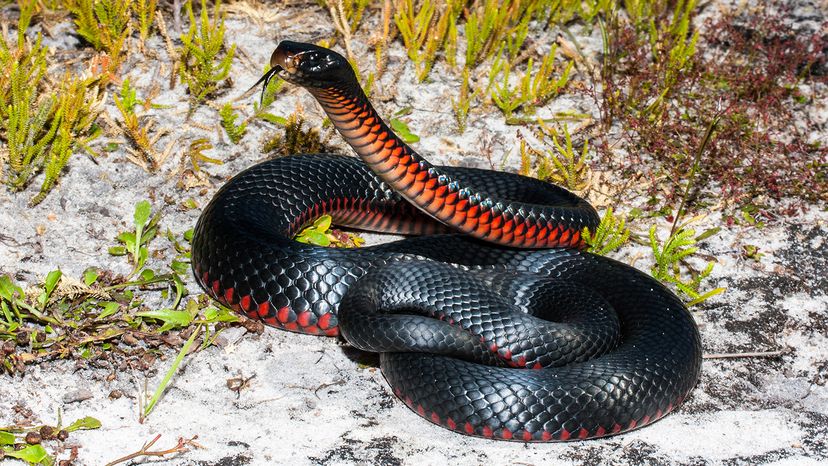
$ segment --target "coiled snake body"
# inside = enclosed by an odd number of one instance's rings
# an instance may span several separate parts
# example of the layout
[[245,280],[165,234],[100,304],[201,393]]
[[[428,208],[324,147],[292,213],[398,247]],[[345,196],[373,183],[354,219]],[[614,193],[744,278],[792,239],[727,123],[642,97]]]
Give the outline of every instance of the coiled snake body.
[[[421,416],[454,431],[482,437],[528,441],[554,441],[600,437],[644,426],[667,414],[683,401],[697,381],[701,361],[700,338],[692,318],[679,299],[649,276],[625,264],[581,251],[581,230],[598,225],[597,212],[583,200],[561,188],[522,176],[475,169],[432,166],[394,135],[371,107],[346,60],[335,52],[308,44],[282,42],[271,57],[272,70],[262,80],[277,75],[310,91],[361,159],[325,154],[291,156],[258,164],[233,177],[216,195],[200,216],[193,239],[192,262],[197,281],[218,301],[267,324],[298,332],[333,336],[341,333],[351,344],[365,350],[381,352],[381,368],[393,391]],[[356,249],[323,248],[296,242],[292,237],[321,214],[330,214],[337,225],[416,235],[400,241]]]

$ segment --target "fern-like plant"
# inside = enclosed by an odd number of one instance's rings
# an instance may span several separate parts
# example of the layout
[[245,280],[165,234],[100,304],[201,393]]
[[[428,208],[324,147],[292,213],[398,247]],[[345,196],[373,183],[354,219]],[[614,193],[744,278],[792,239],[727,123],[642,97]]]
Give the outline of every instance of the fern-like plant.
[[39,100],[33,88],[23,88],[19,85],[12,85],[12,101],[8,108],[8,118],[5,122],[5,137],[8,147],[7,161],[9,166],[7,182],[13,190],[21,190],[27,185],[29,180],[42,166],[50,144],[54,138],[57,127],[48,124],[55,105],[55,96],[45,96]]
[[594,232],[585,227],[582,233],[582,237],[587,245],[589,252],[599,255],[605,255],[617,249],[626,243],[629,239],[630,235],[630,231],[626,226],[624,218],[614,215],[612,207],[608,208]]
[[139,35],[142,43],[147,40],[154,22],[157,8],[157,0],[134,0],[133,9],[138,25]]
[[534,175],[539,179],[553,182],[573,191],[583,191],[589,186],[589,166],[586,161],[588,152],[588,143],[586,139],[580,152],[575,151],[570,133],[567,126],[563,128],[564,138],[563,145],[559,140],[559,136],[555,130],[548,127],[539,119],[542,130],[537,133],[538,138],[545,145],[539,149],[532,148],[522,138],[520,143],[521,165],[521,174],[528,175],[532,174],[533,159],[536,160],[537,169]]
[[46,90],[43,80],[47,67],[46,60],[47,50],[42,44],[40,34],[32,44],[21,31],[25,31],[33,13],[35,2],[22,2],[16,41],[8,40],[4,35],[0,36],[0,68],[8,71],[0,74],[0,140],[4,140],[8,150],[0,151],[0,180],[16,191],[27,187],[36,174],[43,172],[45,176],[40,192],[30,203],[35,204],[40,202],[54,185],[75,148],[80,147],[89,150],[88,143],[100,133],[94,123],[102,108],[96,80],[65,76],[53,90]]
[[[453,54],[456,48],[456,26],[457,18],[462,10],[463,2],[456,0],[449,0],[442,4],[432,0],[423,0],[415,7],[414,0],[404,0],[393,17],[407,50],[409,58],[413,61],[417,70],[417,77],[419,81],[425,80],[429,74],[437,57],[437,53],[449,44]],[[449,60],[454,63],[453,56]]]
[[154,125],[154,121],[150,120],[141,122],[135,108],[139,103],[136,90],[131,85],[129,80],[125,78],[120,91],[120,95],[113,95],[116,106],[121,114],[122,120],[119,124],[123,132],[131,141],[141,157],[131,159],[141,166],[150,171],[156,170],[160,164],[160,157],[154,148],[154,143],[160,136],[150,137],[150,131]]
[[464,133],[467,125],[468,115],[470,110],[471,102],[470,84],[469,81],[470,77],[468,68],[464,68],[462,75],[463,77],[459,95],[457,99],[452,98],[452,107],[454,111],[455,120],[459,133]]
[[126,41],[132,31],[132,5],[134,0],[66,0],[65,5],[73,15],[78,34],[82,37],[97,50],[105,51],[108,57],[105,74],[108,79],[112,79],[117,73],[124,58]]
[[[17,46],[6,40],[5,36],[0,36],[0,66],[8,72],[0,73],[0,128],[5,128],[4,124],[10,115],[9,106],[13,104],[13,92],[17,92],[18,98],[26,89],[36,94],[47,67],[46,59],[47,49],[42,46],[42,39],[39,34],[34,44],[28,44],[24,35],[18,35]],[[25,20],[21,15],[20,22]]]
[[121,95],[113,97],[117,106],[121,109],[122,113],[134,114],[136,106],[140,103],[137,97],[137,92],[135,88],[133,88],[128,78],[123,81],[119,94]]
[[475,66],[481,63],[496,50],[502,36],[507,29],[510,21],[519,6],[520,2],[513,0],[502,1],[494,0],[484,0],[480,2],[475,2],[475,6],[466,14],[465,35],[467,43],[466,52],[466,66]]
[[244,120],[238,125],[235,123],[238,116],[234,111],[230,103],[226,103],[222,107],[219,112],[221,118],[220,122],[226,133],[233,144],[238,144],[247,131],[247,124]]
[[568,63],[559,76],[554,75],[555,68],[554,61],[558,46],[553,46],[551,51],[543,59],[539,68],[535,71],[533,58],[529,59],[524,73],[519,77],[514,85],[511,83],[512,71],[511,51],[504,55],[504,49],[511,49],[508,41],[499,49],[489,74],[489,86],[492,90],[491,95],[493,101],[507,118],[511,118],[514,112],[520,108],[525,113],[532,114],[537,106],[545,104],[565,87],[569,80],[569,76],[574,65],[572,61]]
[[180,78],[187,85],[192,101],[192,107],[202,102],[209,96],[216,92],[221,84],[229,75],[236,46],[232,44],[228,50],[224,43],[225,25],[224,21],[225,17],[221,10],[221,0],[216,1],[211,19],[206,0],[202,0],[200,15],[198,21],[194,13],[191,1],[186,2],[186,9],[190,22],[189,30],[185,35],[181,36],[182,46],[180,50]]
[[560,143],[555,132],[551,133],[553,144],[557,153],[555,154],[548,152],[548,159],[552,164],[549,171],[543,174],[543,179],[547,179],[563,186],[570,190],[576,191],[580,191],[586,188],[588,184],[587,175],[589,168],[586,162],[589,144],[588,140],[584,140],[583,146],[580,155],[574,150],[570,133],[566,124],[564,126],[564,145]]
[[672,284],[682,294],[690,298],[688,306],[697,304],[724,291],[724,288],[716,288],[704,292],[700,291],[702,281],[712,273],[714,262],[709,262],[701,272],[688,271],[689,277],[685,278],[685,274],[682,268],[683,261],[695,254],[698,250],[695,230],[687,228],[680,228],[674,232],[662,243],[656,235],[656,225],[650,227],[649,240],[655,263],[651,270],[652,276],[662,282]]
[[515,111],[528,101],[529,86],[529,82],[527,78],[528,74],[524,75],[524,79],[520,79],[516,87],[511,85],[512,66],[508,59],[503,59],[502,48],[495,59],[489,72],[489,86],[492,90],[491,95],[492,100],[507,118],[511,117]]
[[56,131],[47,156],[43,165],[44,179],[40,191],[31,201],[32,205],[40,203],[54,186],[67,163],[75,148],[84,148],[87,152],[95,154],[89,147],[89,143],[101,135],[101,130],[96,124],[97,117],[103,109],[104,97],[100,88],[91,84],[91,80],[81,78],[67,72],[62,79],[55,97],[57,103],[55,113],[51,122],[52,131]]

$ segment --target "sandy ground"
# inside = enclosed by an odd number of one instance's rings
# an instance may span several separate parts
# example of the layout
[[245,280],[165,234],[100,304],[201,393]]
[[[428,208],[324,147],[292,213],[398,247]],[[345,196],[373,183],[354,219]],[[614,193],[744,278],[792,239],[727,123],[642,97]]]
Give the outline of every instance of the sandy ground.
[[[60,409],[66,420],[92,415],[103,422],[102,429],[73,433],[65,446],[79,445],[79,464],[100,465],[132,451],[160,433],[159,448],[170,448],[178,437],[197,437],[202,448],[151,464],[255,465],[272,464],[665,464],[824,464],[828,459],[828,267],[828,213],[815,206],[802,215],[768,221],[766,227],[727,227],[703,244],[702,252],[718,263],[707,287],[726,286],[728,291],[694,308],[706,354],[784,350],[778,358],[705,359],[700,384],[676,412],[651,427],[609,439],[577,443],[542,445],[489,441],[456,435],[418,417],[393,396],[371,356],[359,354],[335,340],[267,330],[259,336],[234,327],[224,333],[220,344],[187,358],[171,387],[145,424],[138,423],[138,400],[148,385],[152,392],[171,362],[171,353],[150,372],[112,370],[63,360],[28,367],[24,377],[0,375],[0,426],[16,422],[15,404],[33,411],[35,420],[53,424]],[[201,209],[226,178],[263,158],[259,145],[276,128],[254,123],[240,145],[231,145],[216,132],[185,124],[186,102],[182,85],[154,99],[174,108],[148,111],[159,124],[174,131],[157,145],[209,136],[217,148],[208,153],[225,161],[225,165],[209,167],[211,187],[183,191],[175,186],[179,151],[157,174],[149,175],[127,160],[122,148],[94,162],[83,156],[75,156],[59,185],[37,208],[25,208],[35,189],[17,196],[0,190],[0,270],[25,283],[35,283],[57,266],[75,278],[92,265],[122,273],[129,271],[126,263],[105,253],[117,234],[129,227],[134,204],[148,197],[163,212],[162,227],[179,234],[193,226]],[[417,84],[399,46],[395,46],[378,94],[391,97],[377,104],[382,115],[410,105],[409,127],[423,139],[414,146],[440,163],[516,169],[515,127],[505,127],[501,113],[489,108],[474,111],[467,132],[458,138],[448,104],[458,82],[438,66],[431,83]],[[240,45],[240,58],[234,62],[233,84],[218,103],[240,96],[256,79],[279,38],[308,39],[333,32],[326,21],[314,21],[318,30],[278,19],[279,29],[255,27],[240,19],[228,19],[228,39]],[[320,120],[320,110],[305,92],[291,89],[275,103],[273,113],[287,116],[301,103],[312,125]],[[168,70],[159,73],[157,62],[142,63],[134,60],[124,68],[141,95],[157,79],[167,80]],[[596,114],[596,109],[585,99],[561,98],[541,112],[567,110]],[[631,244],[613,256],[648,270],[648,249]],[[214,109],[201,108],[192,120],[214,128],[219,120]],[[227,378],[255,376],[240,394],[227,389]],[[765,255],[758,261],[741,257],[741,244],[756,244]],[[154,264],[160,268],[175,252],[161,239],[154,246],[163,252]],[[62,35],[47,42],[58,49],[74,48],[77,39]],[[725,224],[716,213],[697,222],[697,231]],[[192,196],[199,208],[187,210],[163,201],[167,196],[180,201]],[[600,48],[600,37],[595,31],[578,35],[583,45]],[[79,388],[91,391],[92,398],[78,402],[68,401]],[[163,46],[154,38],[149,48],[163,57]],[[114,401],[107,396],[116,388],[126,395]],[[658,225],[663,236],[670,226],[663,220]],[[334,136],[330,142],[350,154]],[[56,30],[66,34],[71,28],[66,23]],[[365,51],[364,45],[355,43],[357,55]],[[824,100],[815,106],[825,115]],[[619,204],[622,213],[634,204]],[[640,223],[641,234],[650,223]],[[191,280],[190,292],[199,291]]]

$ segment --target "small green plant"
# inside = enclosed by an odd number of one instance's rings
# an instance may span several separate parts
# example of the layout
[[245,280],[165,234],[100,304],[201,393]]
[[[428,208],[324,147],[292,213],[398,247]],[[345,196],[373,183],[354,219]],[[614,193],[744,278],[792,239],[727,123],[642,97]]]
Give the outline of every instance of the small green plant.
[[[653,47],[652,52],[657,63],[662,63],[664,67],[662,73],[661,90],[657,98],[643,109],[645,115],[652,114],[656,119],[661,115],[664,100],[668,98],[679,77],[691,64],[691,60],[695,53],[695,48],[699,35],[698,30],[688,37],[691,17],[696,5],[696,0],[679,0],[674,8],[673,17],[667,27],[666,35],[669,39],[665,42],[650,39]],[[650,21],[649,26],[649,33],[651,38],[665,33],[658,30],[655,22]]]
[[[252,118],[262,119],[271,123],[283,125],[286,123],[286,119],[268,112],[267,110],[275,101],[277,96],[284,88],[285,81],[275,76],[267,81],[267,84],[262,91],[260,102],[254,102],[254,113]],[[270,70],[269,65],[265,70],[265,74]],[[244,123],[246,124],[250,119],[249,117]]]
[[[462,2],[450,0],[441,6],[432,0],[423,0],[415,7],[413,0],[405,0],[399,5],[394,17],[394,21],[407,50],[408,56],[414,63],[417,70],[417,77],[419,81],[424,81],[432,69],[438,53],[448,41],[451,45],[452,50],[456,50],[456,21],[462,7]],[[453,57],[449,59],[453,62]]]
[[391,126],[394,131],[404,142],[409,143],[414,143],[419,141],[420,137],[412,132],[406,123],[401,120],[397,118],[392,118],[390,121]]
[[503,41],[507,50],[510,63],[515,63],[518,61],[520,52],[524,45],[529,32],[529,24],[533,17],[530,11],[528,14],[523,15],[518,24],[506,34]]
[[98,115],[102,112],[104,95],[91,81],[75,77],[67,73],[59,85],[56,95],[56,109],[51,122],[52,127],[56,128],[55,137],[50,146],[43,169],[44,177],[40,192],[32,199],[31,204],[37,204],[42,201],[55,184],[73,152],[79,147],[92,155],[96,154],[88,145],[100,136],[101,131],[96,122]]
[[198,138],[190,143],[188,149],[184,154],[184,158],[190,160],[194,172],[197,173],[201,171],[200,163],[206,163],[220,165],[224,163],[221,160],[204,155],[203,151],[212,149],[213,146],[209,139],[203,138]]
[[22,460],[30,464],[40,464],[49,460],[54,461],[48,454],[44,447],[38,443],[34,445],[28,445],[19,450],[15,450],[13,446],[3,446],[2,449],[5,456]]
[[225,27],[224,20],[224,15],[221,11],[221,1],[217,0],[213,8],[212,19],[209,15],[206,0],[202,0],[200,15],[198,21],[193,11],[192,2],[188,0],[185,5],[190,22],[190,27],[187,33],[181,37],[182,45],[179,52],[180,60],[180,78],[188,87],[193,107],[218,91],[219,87],[229,75],[236,46],[232,44],[228,50],[224,42]]
[[[43,166],[49,145],[54,137],[57,127],[47,125],[56,103],[53,95],[42,95],[37,89],[45,71],[45,48],[41,47],[41,42],[40,37],[28,53],[19,51],[4,53],[4,66],[9,65],[9,79],[2,82],[3,87],[0,91],[0,111],[3,117],[0,121],[8,148],[8,153],[5,157],[11,171],[6,176],[6,181],[12,188],[22,189],[33,174]],[[16,56],[22,55],[17,61]]]
[[540,68],[535,72],[532,58],[529,58],[526,71],[518,80],[514,87],[511,83],[511,65],[509,59],[503,57],[502,47],[494,62],[489,74],[489,85],[492,89],[491,97],[496,106],[505,114],[507,118],[511,118],[516,109],[522,108],[525,113],[533,113],[535,108],[545,104],[559,93],[567,84],[574,63],[570,60],[559,77],[552,76],[555,69],[554,63],[557,47],[553,46],[552,51],[543,58]]
[[511,65],[508,60],[503,60],[501,51],[494,61],[489,73],[488,88],[492,90],[490,95],[494,103],[504,114],[508,118],[512,117],[513,112],[523,105],[527,100],[524,94],[528,94],[528,74],[523,76],[525,78],[520,80],[517,87],[513,88],[510,83],[511,69]]
[[741,217],[740,222],[760,229],[765,227],[766,223],[761,220],[761,212],[760,207],[753,204],[748,204],[741,207],[740,211]]
[[624,218],[614,215],[613,210],[610,206],[602,218],[597,228],[592,232],[585,228],[582,233],[582,237],[588,247],[587,251],[600,255],[606,255],[624,245],[629,239],[630,235],[630,231],[626,226]]
[[140,102],[137,98],[137,91],[132,87],[128,78],[123,81],[119,94],[114,97],[116,104],[123,114],[135,114],[135,108]]
[[567,125],[564,125],[564,138],[565,146],[560,143],[556,132],[551,132],[552,141],[557,154],[553,154],[547,150],[548,158],[552,163],[552,169],[541,179],[547,179],[574,191],[579,191],[585,189],[588,185],[588,175],[589,167],[586,162],[589,145],[588,140],[584,140],[580,154],[576,153],[573,147],[571,136],[569,131]]
[[465,37],[467,42],[466,51],[466,67],[475,67],[495,52],[500,41],[508,27],[520,3],[516,0],[499,1],[495,0],[483,0],[475,3],[475,7],[466,11]]
[[107,80],[116,76],[124,57],[126,41],[132,31],[132,23],[131,16],[133,0],[66,0],[65,4],[67,8],[73,15],[78,34],[82,37],[97,50],[105,51],[108,57],[105,76]]
[[47,442],[64,439],[63,435],[79,430],[91,430],[100,428],[102,424],[98,419],[88,416],[77,420],[68,426],[63,427],[59,411],[57,425],[19,425],[0,428],[0,457],[4,456],[21,460],[31,464],[51,465],[55,463],[55,458],[49,455],[41,442]]
[[462,72],[462,80],[459,95],[456,101],[452,96],[452,107],[454,111],[455,120],[459,133],[464,133],[467,126],[468,117],[470,109],[471,102],[470,85],[469,81],[470,77],[468,68],[464,68]]
[[4,36],[0,37],[0,67],[9,71],[0,74],[0,140],[5,140],[8,151],[0,151],[0,179],[13,190],[22,190],[29,184],[34,176],[40,173],[45,175],[40,191],[31,201],[32,206],[42,201],[55,184],[72,153],[80,147],[94,154],[88,144],[100,135],[100,131],[95,123],[98,115],[102,111],[103,97],[95,79],[78,77],[68,73],[48,88],[43,81],[46,71],[46,58],[48,51],[43,45],[39,34],[34,43],[29,43],[20,31],[25,31],[32,9],[23,5],[18,25],[18,36],[15,44]]
[[436,7],[431,1],[427,0],[415,10],[414,0],[405,0],[398,7],[397,11],[394,16],[395,23],[405,46],[407,50],[408,56],[418,67],[422,61],[420,50],[427,36]]
[[247,124],[244,120],[238,125],[235,123],[238,116],[234,111],[230,103],[226,103],[222,107],[219,113],[221,118],[221,125],[224,129],[230,140],[233,144],[238,144],[247,131]]
[[370,4],[370,0],[318,0],[321,5],[333,9],[341,9],[344,14],[344,18],[348,22],[350,31],[353,33],[358,31],[366,7]]
[[575,151],[570,133],[566,124],[563,129],[565,143],[561,144],[557,131],[546,126],[542,121],[537,121],[542,128],[536,135],[544,145],[540,150],[530,147],[524,139],[520,139],[521,173],[525,175],[532,175],[533,158],[537,167],[534,174],[539,179],[555,183],[573,191],[584,191],[589,185],[589,167],[587,160],[589,145],[586,139],[579,154]]
[[154,171],[158,169],[165,158],[155,150],[155,143],[167,132],[162,129],[151,136],[150,133],[155,125],[155,120],[138,114],[135,109],[139,104],[146,108],[147,103],[137,99],[137,92],[131,85],[129,79],[125,79],[118,95],[113,96],[116,106],[121,114],[123,120],[118,122],[121,130],[133,144],[135,151],[131,151],[132,155],[129,159],[148,171]]
[[697,272],[684,266],[690,277],[686,277],[681,264],[699,250],[696,246],[698,240],[694,229],[680,227],[664,241],[660,241],[656,233],[656,226],[652,225],[649,232],[649,240],[655,263],[651,270],[652,276],[662,282],[674,285],[680,293],[690,298],[689,307],[723,292],[725,288],[715,288],[704,292],[700,291],[702,281],[712,273],[714,262],[709,262],[702,271]]
[[142,270],[149,256],[148,244],[155,238],[158,232],[158,224],[160,220],[160,212],[151,217],[151,204],[147,201],[141,201],[136,205],[133,217],[134,230],[120,233],[117,238],[118,242],[123,245],[109,248],[109,253],[116,256],[129,256],[133,265],[133,270],[129,277],[134,276],[138,271]]
[[766,254],[762,253],[759,247],[751,244],[743,244],[742,247],[742,257],[746,259],[750,259],[758,263]]
[[147,40],[154,22],[157,8],[157,0],[134,0],[133,9],[138,25],[139,36],[142,43]]
[[[50,145],[43,167],[44,180],[40,191],[31,201],[31,205],[39,204],[54,186],[73,152],[74,138],[73,132],[75,124],[82,126],[82,130],[88,130],[94,122],[94,116],[81,114],[83,107],[86,89],[84,84],[77,80],[67,84],[68,89],[58,96],[58,110],[54,117],[57,122],[52,122],[53,128],[56,128],[55,136]],[[89,118],[84,121],[78,121],[83,118]],[[98,135],[94,134],[89,141]]]
[[303,243],[326,247],[330,246],[335,247],[346,248],[361,247],[364,243],[364,239],[356,235],[344,232],[331,228],[332,224],[332,217],[329,215],[324,215],[315,220],[313,224],[307,227],[295,236],[295,240]]
[[288,117],[284,122],[284,130],[282,134],[277,134],[273,136],[265,142],[262,148],[262,153],[274,156],[286,156],[299,153],[313,153],[324,152],[328,149],[321,137],[318,129],[314,128],[304,129],[304,118],[300,113],[296,112]]
[[[33,321],[45,326],[50,325],[60,325],[59,320],[45,312],[55,290],[62,277],[62,273],[58,269],[49,273],[43,283],[36,291],[37,297],[33,299],[21,287],[16,284],[6,275],[0,276],[0,309],[2,313],[0,321],[0,330],[4,330],[0,334],[0,338],[15,335],[15,331],[26,321]],[[11,370],[10,361],[4,360],[7,369]]]

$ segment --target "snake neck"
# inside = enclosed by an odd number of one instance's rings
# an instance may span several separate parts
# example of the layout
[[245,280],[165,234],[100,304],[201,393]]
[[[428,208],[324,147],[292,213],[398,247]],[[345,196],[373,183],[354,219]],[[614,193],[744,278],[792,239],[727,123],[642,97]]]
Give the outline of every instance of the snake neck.
[[357,83],[340,87],[316,88],[310,90],[342,136],[374,173],[407,200],[437,220],[466,234],[486,241],[511,247],[548,248],[555,247],[584,248],[581,232],[584,227],[592,228],[597,225],[597,213],[589,206],[592,215],[583,215],[584,206],[562,207],[542,206],[497,199],[453,179],[417,153],[398,137],[380,117]]

